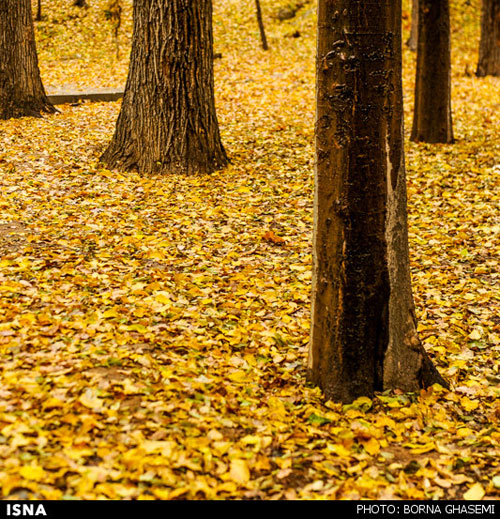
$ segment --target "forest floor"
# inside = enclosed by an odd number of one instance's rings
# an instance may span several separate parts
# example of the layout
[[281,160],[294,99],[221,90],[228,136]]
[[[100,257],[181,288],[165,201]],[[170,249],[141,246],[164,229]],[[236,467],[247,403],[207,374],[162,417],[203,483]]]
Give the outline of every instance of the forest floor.
[[[453,113],[457,142],[452,145],[407,145],[410,242],[413,283],[422,340],[443,375],[451,381],[451,392],[437,386],[419,394],[384,393],[343,406],[327,401],[305,382],[310,305],[314,105],[315,13],[311,1],[291,20],[280,22],[273,18],[278,2],[262,0],[270,44],[268,53],[260,49],[252,2],[215,0],[215,51],[223,54],[216,62],[216,98],[223,139],[232,165],[208,177],[154,176],[104,170],[98,161],[113,133],[121,102],[61,106],[57,115],[0,122],[0,494],[5,498],[162,498],[282,499],[345,498],[500,498],[500,340],[499,275],[500,79],[474,77],[478,41],[479,1],[453,2]],[[129,0],[120,29],[121,59],[116,59],[110,24],[104,17],[104,0],[94,1],[90,9],[69,8],[67,0],[43,0],[44,19],[36,24],[41,72],[47,89],[88,89],[124,86],[131,24]],[[405,49],[406,128],[410,128],[415,55]],[[409,27],[409,5],[405,2],[405,37]]]

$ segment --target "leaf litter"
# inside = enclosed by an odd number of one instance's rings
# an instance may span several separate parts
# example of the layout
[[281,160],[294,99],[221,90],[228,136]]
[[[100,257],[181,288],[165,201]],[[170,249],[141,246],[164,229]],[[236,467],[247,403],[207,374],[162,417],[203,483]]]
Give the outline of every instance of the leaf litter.
[[[319,391],[305,384],[310,303],[313,159],[315,12],[308,1],[295,18],[281,22],[271,17],[275,3],[263,2],[271,51],[260,51],[253,7],[233,0],[216,0],[215,11],[216,80],[217,104],[223,139],[232,161],[229,167],[208,177],[152,176],[106,170],[97,162],[112,134],[120,103],[65,105],[58,114],[43,118],[3,121],[0,127],[0,392],[0,492],[4,498],[211,499],[498,498],[500,494],[499,441],[499,256],[500,90],[497,78],[478,79],[471,75],[477,56],[479,2],[453,3],[453,101],[456,145],[407,145],[410,243],[413,283],[422,340],[441,371],[453,384],[450,393],[437,386],[417,394],[384,393],[343,406],[323,400]],[[117,60],[110,28],[105,24],[103,0],[86,10],[68,7],[62,0],[46,0],[37,31],[42,76],[48,89],[69,85],[83,88],[123,86],[128,57]],[[410,127],[415,56],[404,50],[406,127]],[[130,44],[131,2],[124,2],[124,19],[119,37],[123,48]],[[404,31],[410,30],[409,2],[404,2]]]

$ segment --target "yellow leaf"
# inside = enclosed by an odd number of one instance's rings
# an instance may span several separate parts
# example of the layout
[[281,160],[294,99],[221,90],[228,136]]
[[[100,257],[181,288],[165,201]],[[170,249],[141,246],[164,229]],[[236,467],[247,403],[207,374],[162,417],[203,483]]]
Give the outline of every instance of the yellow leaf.
[[163,304],[167,304],[171,302],[171,300],[168,292],[164,291],[160,291],[155,294],[155,300],[159,303]]
[[244,436],[241,440],[242,443],[248,445],[255,445],[260,443],[261,441],[260,437],[251,435]]
[[24,466],[19,470],[20,475],[26,479],[31,480],[38,481],[42,479],[44,475],[44,471],[42,467],[38,466]]
[[472,487],[471,486],[467,492],[465,492],[463,496],[465,500],[480,500],[484,497],[485,493],[484,489],[480,483],[476,483]]
[[140,394],[141,390],[138,386],[134,385],[132,380],[128,378],[122,382],[123,388],[123,393],[126,394]]
[[62,407],[64,406],[64,402],[57,398],[53,397],[50,397],[43,405],[43,409],[45,410]]
[[240,370],[238,370],[228,375],[228,378],[234,382],[236,382],[240,383],[246,380],[246,374],[244,371]]
[[98,410],[102,409],[103,405],[102,401],[97,395],[96,390],[89,388],[80,396],[79,401],[80,403],[89,408],[94,410]]
[[166,500],[176,496],[172,496],[172,493],[176,490],[172,491],[167,489],[153,487],[152,492],[156,498],[163,500]]
[[430,442],[423,445],[418,444],[406,443],[403,446],[411,448],[414,454],[420,454],[424,453],[429,452],[436,449],[436,445],[434,442]]
[[362,441],[362,444],[367,453],[373,456],[377,454],[379,454],[378,453],[380,449],[380,445],[378,441],[374,438],[373,437],[366,441]]
[[168,499],[173,499],[180,496],[185,494],[190,491],[188,487],[181,487],[183,488],[178,488],[170,492],[168,496]]
[[360,397],[352,403],[352,407],[357,409],[361,409],[365,411],[371,408],[372,404],[372,400],[370,398],[366,397]]
[[172,451],[176,444],[172,441],[161,441],[145,440],[141,445],[145,452],[149,454],[152,453],[157,452],[166,457],[171,457]]
[[474,431],[471,429],[467,427],[463,427],[458,429],[456,435],[460,438],[464,438],[468,436],[470,436],[474,434]]
[[140,318],[144,316],[147,313],[145,309],[143,308],[138,308],[134,310],[133,315]]
[[247,464],[245,460],[240,459],[236,459],[231,461],[230,472],[230,478],[237,483],[243,484],[247,483],[250,479],[250,472]]
[[472,411],[476,409],[479,405],[479,403],[480,402],[471,400],[467,397],[465,397],[461,399],[461,403],[463,407],[466,411]]
[[476,329],[475,329],[469,334],[469,338],[473,340],[477,340],[481,339],[481,335],[479,331]]
[[341,457],[350,457],[352,456],[352,452],[342,445],[340,444],[328,444],[327,448],[329,452],[333,452],[337,455]]
[[118,317],[119,315],[116,309],[108,309],[103,313],[103,317],[106,318]]
[[11,492],[12,489],[18,486],[20,486],[21,481],[19,477],[17,475],[15,476],[8,476],[2,480],[2,490],[4,497],[8,497]]
[[231,493],[236,492],[237,488],[234,482],[230,482],[228,481],[218,485],[216,488],[217,492],[227,492]]
[[388,428],[395,429],[396,427],[396,422],[392,419],[384,415],[385,416],[378,417],[376,421],[376,425],[380,427],[385,426],[390,427]]

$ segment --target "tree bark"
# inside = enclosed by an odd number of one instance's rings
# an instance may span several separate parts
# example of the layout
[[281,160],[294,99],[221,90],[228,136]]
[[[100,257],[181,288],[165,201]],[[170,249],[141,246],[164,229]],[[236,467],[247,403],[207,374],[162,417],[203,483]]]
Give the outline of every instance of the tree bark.
[[418,16],[419,4],[418,0],[412,0],[411,23],[410,35],[406,43],[410,50],[414,52],[417,50],[418,38]]
[[419,19],[414,117],[411,138],[413,142],[444,143],[450,143],[454,142],[451,107],[451,65],[449,0],[419,0]]
[[43,113],[53,113],[55,109],[47,98],[40,76],[37,56],[32,14],[31,0],[0,0],[0,119],[27,116],[39,116]]
[[212,13],[212,0],[144,0],[134,3],[134,25],[130,66],[122,106],[112,141],[101,160],[111,168],[136,169],[146,172],[171,173],[208,173],[225,165],[228,161],[220,139],[214,99]]
[[256,13],[261,39],[262,46],[263,50],[267,50],[269,49],[266,36],[262,13],[260,2],[260,0],[255,0],[256,8]]
[[409,269],[406,208],[406,186],[403,151],[403,122],[401,60],[401,0],[319,0],[318,18],[316,146],[316,167],[313,264],[312,319],[308,371],[309,380],[320,387],[328,399],[350,402],[360,396],[371,396],[376,391],[396,388],[413,392],[436,382],[446,385],[432,364],[418,338]]
[[42,9],[41,0],[38,0],[37,3],[37,10],[36,21],[41,21],[42,19]]
[[482,77],[489,75],[496,76],[500,76],[500,0],[483,0],[482,8],[481,27],[481,34],[479,50],[479,57],[476,75]]

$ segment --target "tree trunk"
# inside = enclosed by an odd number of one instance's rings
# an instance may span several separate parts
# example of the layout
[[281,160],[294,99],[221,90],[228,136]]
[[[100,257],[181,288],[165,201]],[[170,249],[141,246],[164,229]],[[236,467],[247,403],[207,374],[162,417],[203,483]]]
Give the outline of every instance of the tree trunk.
[[73,5],[79,7],[88,7],[86,0],[75,0]]
[[411,23],[410,35],[406,43],[410,50],[414,52],[417,50],[418,38],[418,16],[419,4],[418,0],[412,0]]
[[500,0],[483,0],[481,23],[481,35],[479,51],[479,57],[476,75],[482,77],[489,75],[496,76],[500,76]]
[[263,50],[267,50],[269,49],[263,21],[262,12],[260,2],[260,0],[255,0],[256,8],[256,13],[261,39],[262,46]]
[[101,159],[111,168],[136,169],[146,172],[173,173],[208,173],[225,165],[227,160],[220,138],[214,100],[212,14],[212,0],[144,0],[134,3],[134,25],[130,66],[121,110],[112,142]]
[[38,0],[37,3],[37,10],[36,21],[41,21],[42,19],[42,9],[41,0]]
[[382,0],[375,2],[356,0],[319,0],[318,20],[316,146],[316,169],[313,265],[312,320],[308,373],[309,380],[320,387],[328,399],[350,402],[360,396],[371,396],[376,391],[398,388],[405,391],[414,391],[437,382],[446,384],[437,372],[418,339],[409,270],[406,210],[406,189],[403,150],[403,119],[401,65],[401,0]]
[[0,119],[27,116],[40,116],[43,112],[50,113],[55,112],[54,108],[47,98],[41,80],[39,71],[32,15],[31,0],[0,0]]
[[419,19],[416,80],[415,87],[415,106],[411,140],[417,142],[421,141],[431,143],[450,143],[454,142],[453,133],[451,107],[451,67],[450,34],[449,0],[419,0]]

